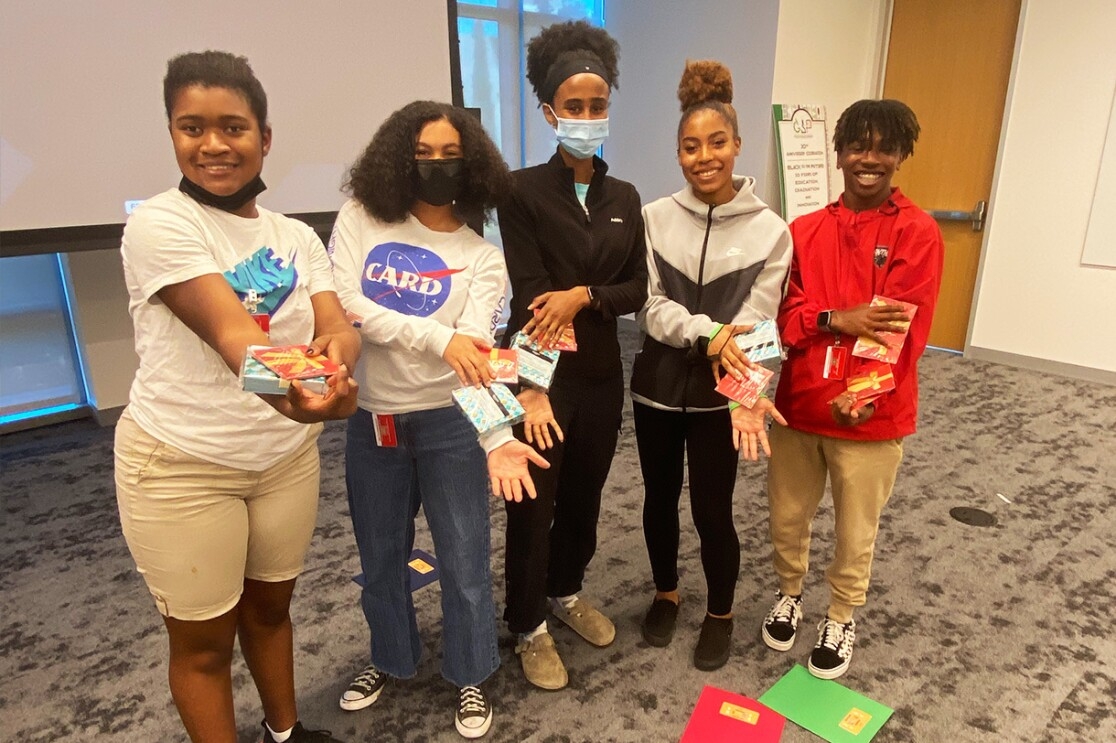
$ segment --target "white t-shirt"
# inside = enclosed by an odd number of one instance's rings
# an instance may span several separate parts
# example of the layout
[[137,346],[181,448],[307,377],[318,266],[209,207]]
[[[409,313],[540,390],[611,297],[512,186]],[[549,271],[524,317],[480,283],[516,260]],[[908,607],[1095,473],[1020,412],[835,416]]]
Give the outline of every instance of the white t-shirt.
[[[357,201],[350,199],[339,211],[329,246],[339,298],[348,314],[359,319],[364,348],[354,376],[360,384],[358,403],[361,408],[377,414],[397,414],[452,406],[452,389],[462,386],[456,374],[441,356],[456,331],[491,343],[502,312],[506,285],[506,270],[502,252],[466,225],[451,233],[431,231],[410,214],[400,223],[382,223],[371,216]],[[481,443],[489,451],[498,443],[486,437]],[[509,435],[499,437],[499,444],[511,439]]]
[[242,300],[253,289],[260,301],[256,312],[270,314],[270,340],[273,345],[305,344],[314,339],[314,316],[310,296],[334,289],[329,261],[322,243],[308,225],[259,207],[257,218],[243,218],[201,204],[174,188],[145,201],[128,217],[121,248],[140,365],[130,391],[129,413],[149,434],[194,456],[218,464],[257,472],[274,465],[321,431],[321,425],[304,425],[286,418],[254,394],[242,391],[238,378],[219,355],[166,307],[156,294],[163,287],[208,274],[222,274]]

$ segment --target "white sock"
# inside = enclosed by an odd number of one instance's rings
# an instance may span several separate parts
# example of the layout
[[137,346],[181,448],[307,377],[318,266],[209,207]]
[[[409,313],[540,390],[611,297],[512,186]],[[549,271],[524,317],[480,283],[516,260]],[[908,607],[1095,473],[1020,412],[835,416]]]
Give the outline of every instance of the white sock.
[[572,594],[572,595],[557,597],[551,597],[550,600],[555,609],[562,609],[569,610],[578,599],[578,594]]
[[293,732],[293,726],[289,729],[283,732],[275,732],[265,720],[265,725],[270,733],[273,740],[277,743],[285,743],[291,736]]
[[540,635],[548,633],[548,628],[545,620],[533,630],[527,633],[520,633],[520,642],[529,642]]

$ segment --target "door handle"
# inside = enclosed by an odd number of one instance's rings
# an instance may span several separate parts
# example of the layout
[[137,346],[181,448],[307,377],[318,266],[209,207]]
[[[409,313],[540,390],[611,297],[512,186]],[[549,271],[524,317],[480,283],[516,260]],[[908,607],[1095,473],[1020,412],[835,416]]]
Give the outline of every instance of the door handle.
[[977,202],[972,211],[970,212],[955,210],[927,210],[927,213],[935,219],[943,221],[968,221],[972,223],[972,229],[975,233],[982,231],[986,215],[987,205],[985,201],[982,200]]

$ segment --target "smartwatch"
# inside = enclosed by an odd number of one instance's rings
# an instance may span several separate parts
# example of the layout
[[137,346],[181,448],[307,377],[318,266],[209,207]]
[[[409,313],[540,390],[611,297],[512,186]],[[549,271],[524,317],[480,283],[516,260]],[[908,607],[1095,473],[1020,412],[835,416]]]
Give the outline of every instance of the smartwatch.
[[830,324],[832,317],[832,310],[826,310],[818,313],[816,323],[819,330],[829,331],[831,332]]
[[586,288],[589,299],[589,307],[592,309],[596,309],[598,305],[598,298],[594,292],[592,287],[587,285]]

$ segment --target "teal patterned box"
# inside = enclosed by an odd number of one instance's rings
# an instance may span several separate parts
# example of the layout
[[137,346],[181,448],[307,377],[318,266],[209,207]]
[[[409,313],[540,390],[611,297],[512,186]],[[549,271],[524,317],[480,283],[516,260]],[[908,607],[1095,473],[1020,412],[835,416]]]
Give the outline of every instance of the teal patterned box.
[[516,351],[519,377],[521,383],[544,391],[548,390],[552,381],[560,355],[558,350],[541,348],[538,343],[529,340],[525,333],[519,332],[512,337],[511,346]]
[[522,421],[525,416],[525,411],[508,387],[499,383],[495,383],[488,387],[463,387],[452,391],[454,401],[481,435],[501,427],[513,425]]
[[[244,391],[259,394],[265,394],[286,395],[291,382],[282,378],[252,356],[252,350],[259,346],[249,346],[246,351],[240,374],[241,387]],[[324,376],[300,380],[302,387],[306,390],[320,395],[324,395],[328,387]]]

